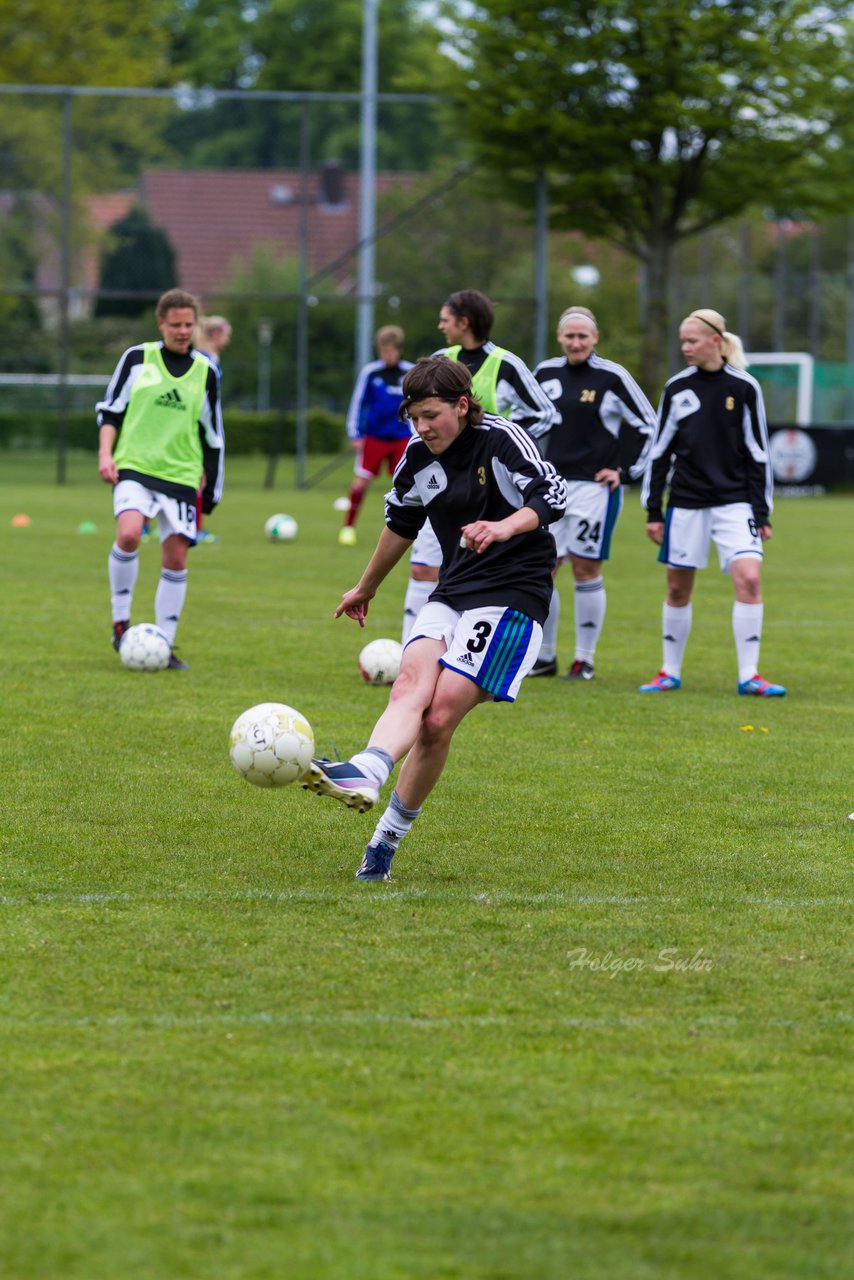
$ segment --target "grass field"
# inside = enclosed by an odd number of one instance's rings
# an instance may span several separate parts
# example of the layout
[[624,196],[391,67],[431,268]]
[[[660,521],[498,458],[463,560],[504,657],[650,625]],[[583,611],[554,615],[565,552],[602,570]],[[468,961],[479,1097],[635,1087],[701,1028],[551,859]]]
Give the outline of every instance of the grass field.
[[[320,752],[348,754],[362,746],[386,696],[360,684],[355,657],[367,638],[398,635],[406,569],[401,565],[373,606],[366,632],[331,614],[342,590],[354,583],[381,520],[380,488],[369,496],[356,549],[338,548],[332,500],[347,487],[341,471],[310,491],[262,490],[263,462],[241,459],[230,468],[226,500],[209,525],[221,542],[194,551],[180,642],[190,673],[128,674],[110,649],[106,565],[113,520],[91,457],[72,460],[69,485],[55,488],[49,459],[0,458],[0,581],[2,585],[2,1101],[0,1274],[8,1280],[673,1280],[836,1279],[851,1272],[851,857],[854,838],[851,498],[781,501],[766,562],[763,673],[790,687],[784,701],[738,699],[727,580],[711,567],[699,580],[682,692],[643,698],[634,689],[659,667],[663,574],[645,537],[636,491],[628,497],[607,574],[608,616],[592,685],[530,680],[515,707],[480,707],[459,730],[448,771],[397,858],[392,885],[358,885],[352,877],[374,822],[294,788],[272,793],[244,784],[227,760],[228,729],[239,712],[263,699],[292,703],[313,723]],[[152,620],[158,549],[144,546],[133,620]],[[276,509],[296,515],[301,533],[294,545],[265,544],[262,523]],[[570,660],[571,588],[565,577],[562,663]],[[28,530],[9,526],[19,511],[33,518]]]

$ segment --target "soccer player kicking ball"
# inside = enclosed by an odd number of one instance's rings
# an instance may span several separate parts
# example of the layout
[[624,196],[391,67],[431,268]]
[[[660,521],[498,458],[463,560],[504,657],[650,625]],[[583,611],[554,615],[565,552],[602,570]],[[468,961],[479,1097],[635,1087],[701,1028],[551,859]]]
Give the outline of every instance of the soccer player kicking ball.
[[[128,627],[135,583],[138,575],[138,549],[145,521],[157,518],[162,548],[162,569],[155,597],[155,622],[172,647],[186,594],[188,548],[196,543],[196,495],[201,486],[203,511],[211,512],[221,496],[224,446],[217,374],[209,359],[191,346],[199,309],[194,296],[175,288],[160,296],[155,315],[163,340],[132,347],[123,354],[109,384],[104,400],[97,405],[99,431],[99,475],[112,486],[117,535],[108,562],[113,624],[113,644],[117,651]],[[171,669],[187,669],[173,651],[168,664]]]
[[419,612],[404,651],[400,673],[365,749],[346,762],[314,761],[304,787],[363,812],[374,806],[397,761],[406,756],[390,801],[373,834],[355,877],[360,880],[390,880],[392,858],[443,771],[454,732],[468,712],[485,700],[512,701],[538,653],[550,601],[555,548],[547,526],[561,517],[565,506],[565,483],[524,431],[499,416],[485,413],[471,392],[471,377],[464,365],[441,356],[421,359],[404,377],[402,408],[417,434],[408,445],[386,500],[386,526],[357,585],[344,594],[334,616],[348,615],[363,627],[369,604],[383,580],[408,550],[428,515],[442,550],[442,572],[435,590]]

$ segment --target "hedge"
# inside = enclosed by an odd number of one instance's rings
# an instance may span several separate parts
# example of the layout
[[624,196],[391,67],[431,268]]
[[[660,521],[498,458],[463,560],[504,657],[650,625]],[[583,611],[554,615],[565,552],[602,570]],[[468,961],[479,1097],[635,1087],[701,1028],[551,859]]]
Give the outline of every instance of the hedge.
[[[296,446],[296,416],[294,411],[257,412],[239,409],[226,409],[224,416],[227,454],[232,455],[270,452],[276,442],[280,453],[294,454]],[[37,449],[56,446],[57,421],[55,415],[43,413],[0,411],[0,448]],[[346,436],[343,416],[321,408],[308,410],[308,449],[314,453],[335,453],[346,445]],[[68,448],[97,451],[98,433],[93,412],[74,411],[68,414]]]

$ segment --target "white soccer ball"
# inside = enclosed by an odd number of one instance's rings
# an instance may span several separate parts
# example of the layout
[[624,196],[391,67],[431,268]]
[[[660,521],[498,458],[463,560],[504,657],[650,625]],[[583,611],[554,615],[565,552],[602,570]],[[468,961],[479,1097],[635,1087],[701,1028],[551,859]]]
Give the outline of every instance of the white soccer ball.
[[361,650],[359,657],[359,670],[366,683],[373,685],[391,685],[399,674],[403,651],[400,643],[392,639],[383,638],[372,641]]
[[277,542],[287,542],[295,539],[298,532],[298,526],[296,520],[290,515],[279,513],[270,517],[265,523],[265,534],[270,541]]
[[343,497],[336,498],[333,503],[333,509],[338,512],[347,512],[350,507],[350,501],[348,497],[342,496]]
[[165,634],[152,624],[138,624],[129,628],[122,637],[119,648],[119,655],[125,667],[133,671],[155,672],[165,669],[168,665],[171,652],[171,646]]
[[314,736],[311,726],[300,713],[288,705],[268,701],[250,708],[239,716],[232,727],[230,735],[230,758],[235,768],[248,782],[265,787],[281,787],[296,781],[308,770],[314,753]]

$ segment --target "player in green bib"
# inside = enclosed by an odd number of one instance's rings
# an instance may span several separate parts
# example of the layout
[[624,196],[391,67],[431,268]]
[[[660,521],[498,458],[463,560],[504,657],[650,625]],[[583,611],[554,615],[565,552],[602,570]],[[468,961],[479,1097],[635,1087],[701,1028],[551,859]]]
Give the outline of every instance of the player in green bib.
[[117,535],[108,562],[115,649],[130,625],[131,607],[138,570],[138,549],[145,521],[157,520],[162,550],[162,569],[155,597],[155,622],[173,648],[168,665],[174,669],[187,669],[174,652],[175,636],[186,596],[188,548],[196,543],[196,494],[202,490],[202,509],[209,514],[222,496],[224,442],[217,373],[208,357],[193,348],[192,340],[200,309],[194,295],[175,288],[159,298],[155,315],[163,341],[143,343],[127,350],[120,359],[103,400],[96,407],[99,430],[99,475],[112,486]]

